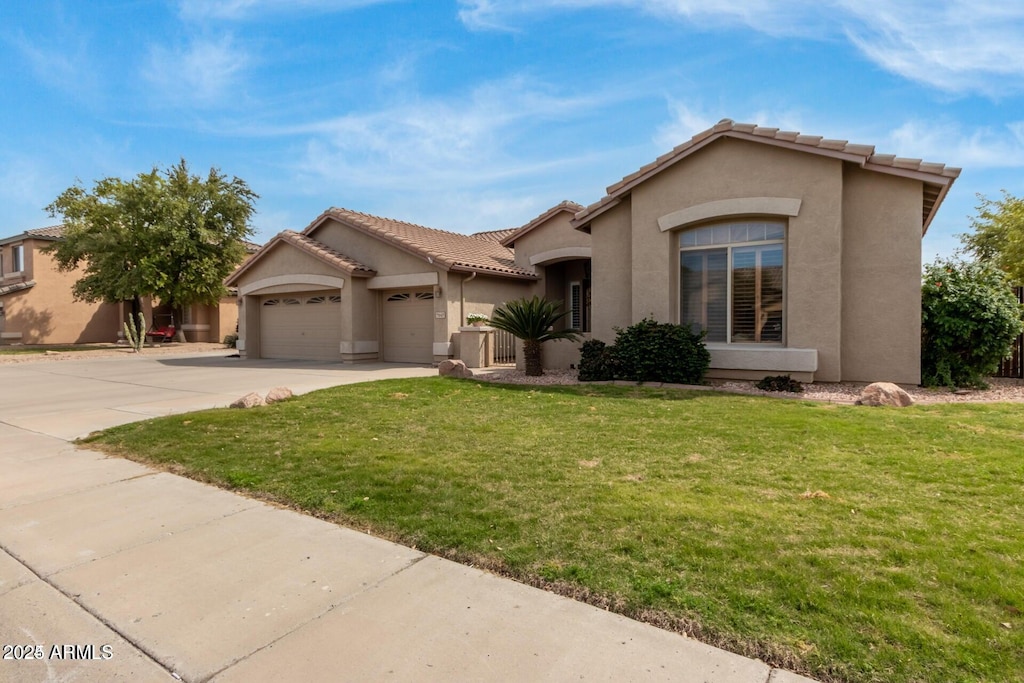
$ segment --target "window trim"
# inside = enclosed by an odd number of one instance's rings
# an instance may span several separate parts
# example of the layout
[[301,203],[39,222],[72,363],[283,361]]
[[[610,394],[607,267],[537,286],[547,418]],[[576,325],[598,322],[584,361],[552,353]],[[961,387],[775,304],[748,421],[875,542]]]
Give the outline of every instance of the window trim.
[[[727,219],[689,225],[684,229],[676,231],[674,240],[676,254],[674,267],[677,273],[677,286],[675,287],[678,298],[676,310],[680,323],[686,325],[683,321],[682,257],[685,252],[705,252],[724,249],[726,253],[726,332],[724,341],[716,341],[706,340],[708,345],[726,345],[732,347],[787,348],[788,292],[786,285],[788,278],[788,236],[790,227],[787,220],[778,216]],[[734,250],[749,247],[758,247],[780,245],[782,250],[782,325],[780,341],[733,341],[734,311]],[[683,246],[683,235],[699,229],[731,225],[742,223],[757,223],[774,224],[782,227],[783,233],[781,238],[736,242]]]
[[12,274],[24,272],[25,268],[24,247],[23,243],[11,246]]

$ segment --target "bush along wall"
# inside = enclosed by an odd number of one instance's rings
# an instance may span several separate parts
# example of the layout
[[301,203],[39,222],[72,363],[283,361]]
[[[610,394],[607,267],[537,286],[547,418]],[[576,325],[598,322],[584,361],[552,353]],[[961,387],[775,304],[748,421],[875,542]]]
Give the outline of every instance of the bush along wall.
[[922,383],[926,386],[985,387],[984,378],[997,370],[1000,361],[1010,352],[1012,344],[1022,330],[1022,310],[1004,274],[992,266],[982,263],[969,263],[953,260],[938,260],[926,267],[922,287]]
[[701,384],[710,364],[710,354],[704,345],[704,333],[694,333],[688,327],[646,319],[625,329],[616,328],[616,341],[609,347],[599,340],[588,341],[582,346],[579,377],[581,381],[596,381],[612,379],[640,382],[660,382],[686,384]]

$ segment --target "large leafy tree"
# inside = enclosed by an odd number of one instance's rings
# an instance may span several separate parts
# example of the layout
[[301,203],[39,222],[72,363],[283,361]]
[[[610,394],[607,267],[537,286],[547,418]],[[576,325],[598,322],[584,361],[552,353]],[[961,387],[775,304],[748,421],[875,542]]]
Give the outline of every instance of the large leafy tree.
[[47,209],[51,216],[62,218],[64,226],[63,238],[47,247],[63,272],[82,267],[84,272],[73,288],[74,297],[81,300],[115,302],[131,300],[135,311],[139,311],[142,296],[152,296],[177,310],[194,303],[216,303],[226,292],[223,281],[245,257],[245,240],[252,232],[249,223],[257,196],[241,178],[229,178],[212,168],[205,179],[190,173],[185,159],[162,172],[155,168],[128,181],[117,178],[103,178],[88,192],[79,183],[65,190]]
[[576,341],[581,337],[574,329],[553,330],[555,324],[569,312],[558,313],[561,303],[534,296],[529,299],[525,298],[509,301],[496,309],[490,321],[490,325],[510,333],[523,341],[523,346],[525,373],[530,376],[539,376],[543,374],[541,346],[546,341],[561,339]]
[[1001,200],[991,200],[979,194],[978,216],[972,220],[973,233],[964,234],[960,236],[968,251],[981,260],[992,263],[1007,273],[1012,281],[1018,285],[1024,285],[1024,198],[1016,197],[1003,190]]

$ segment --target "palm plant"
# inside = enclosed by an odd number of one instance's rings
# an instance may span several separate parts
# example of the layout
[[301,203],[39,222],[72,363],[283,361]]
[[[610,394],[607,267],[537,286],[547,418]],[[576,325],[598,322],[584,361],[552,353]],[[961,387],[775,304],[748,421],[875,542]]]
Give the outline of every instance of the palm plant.
[[523,298],[506,302],[494,312],[489,325],[510,333],[523,341],[525,373],[529,376],[538,376],[543,375],[541,349],[541,343],[551,340],[565,339],[573,341],[579,340],[580,336],[575,329],[553,330],[554,324],[569,313],[557,313],[563,303],[534,296],[530,299]]

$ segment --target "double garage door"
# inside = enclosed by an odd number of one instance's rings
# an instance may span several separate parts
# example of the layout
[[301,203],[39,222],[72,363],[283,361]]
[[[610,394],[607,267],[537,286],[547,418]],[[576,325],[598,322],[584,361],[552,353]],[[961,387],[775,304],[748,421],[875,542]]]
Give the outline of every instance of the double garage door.
[[[340,361],[341,332],[340,297],[319,292],[307,292],[263,296],[261,300],[260,312],[261,356],[266,358]],[[417,291],[385,292],[383,296],[382,352],[383,360],[391,362],[428,363],[433,362],[433,346],[434,298],[431,290]]]
[[308,292],[263,296],[260,308],[261,356],[265,358],[335,361],[340,359],[341,330],[340,297],[319,292]]

